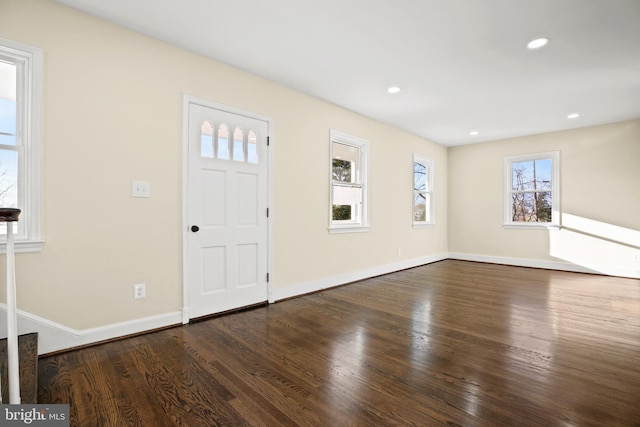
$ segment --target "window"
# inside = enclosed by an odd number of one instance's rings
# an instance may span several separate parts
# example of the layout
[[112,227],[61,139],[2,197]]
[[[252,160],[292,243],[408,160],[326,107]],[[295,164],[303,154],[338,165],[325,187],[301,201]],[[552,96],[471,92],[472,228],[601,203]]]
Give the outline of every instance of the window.
[[[0,204],[4,207],[16,207],[21,209],[20,220],[12,225],[14,227],[16,250],[23,251],[39,250],[41,246],[40,207],[40,119],[41,70],[42,55],[39,49],[23,45],[0,38]],[[0,223],[0,236],[6,240],[6,223]]]
[[368,231],[367,198],[368,141],[332,130],[331,135],[330,202],[330,232],[345,232]]
[[234,129],[231,142],[229,132],[229,127],[223,123],[218,126],[216,139],[216,130],[213,122],[205,119],[201,125],[201,156],[213,159],[224,160],[232,160],[238,162],[251,163],[258,164],[258,153],[257,134],[255,130],[250,130],[246,135],[241,128],[237,127]]
[[213,138],[214,132],[213,125],[211,121],[205,120],[201,126],[201,156],[203,157],[214,158],[214,149]]
[[433,178],[433,161],[428,159],[414,154],[413,169],[413,225],[416,226],[430,225],[434,224]]
[[535,154],[505,158],[505,226],[518,227],[556,227],[560,226],[559,209],[559,152],[555,152]]
[[252,130],[248,132],[247,141],[247,161],[250,163],[258,163],[257,154],[257,135],[256,131]]

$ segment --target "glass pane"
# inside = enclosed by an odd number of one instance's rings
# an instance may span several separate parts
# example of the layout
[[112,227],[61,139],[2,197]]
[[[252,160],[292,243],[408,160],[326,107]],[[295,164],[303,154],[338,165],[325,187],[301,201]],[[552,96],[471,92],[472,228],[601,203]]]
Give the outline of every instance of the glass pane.
[[349,145],[333,142],[332,176],[333,180],[338,181],[357,183],[360,183],[358,171],[360,167],[360,153],[358,148]]
[[229,130],[226,124],[221,124],[218,131],[217,150],[217,158],[219,159],[230,160],[229,139]]
[[257,133],[253,130],[249,132],[248,137],[247,144],[248,142],[247,151],[247,157],[248,155],[247,161],[250,163],[258,163],[257,140]]
[[542,159],[540,160],[532,160],[512,163],[512,190],[516,191],[531,190],[548,190],[552,189],[551,180],[552,159]]
[[18,208],[18,152],[11,150],[0,150],[0,207],[5,207]]
[[427,164],[418,162],[414,162],[414,190],[424,191],[428,189],[427,185],[429,185],[427,181],[429,176],[428,172]]
[[351,223],[360,223],[361,219],[362,193],[362,188],[357,186],[334,185],[332,189],[332,221],[347,221]]
[[347,221],[351,220],[351,205],[332,205],[332,219],[335,221]]
[[244,144],[243,140],[244,138],[243,131],[239,128],[235,128],[233,136],[233,160],[244,162]]
[[[13,225],[13,232],[14,238],[19,233],[19,229],[18,227],[21,221],[17,221],[8,223]],[[1,222],[0,225],[0,236],[6,236],[7,232],[7,222]]]
[[352,182],[352,162],[347,161],[338,159],[332,159],[332,179],[335,181]]
[[0,62],[0,144],[15,145],[16,143],[17,112],[16,105],[16,66],[12,64]]
[[430,213],[430,194],[414,191],[413,221],[418,222],[431,222]]
[[214,157],[213,136],[213,124],[209,121],[203,121],[201,128],[201,157],[207,157],[212,158]]
[[333,185],[333,203],[339,205],[354,205],[362,203],[362,187],[356,187],[340,185]]
[[512,220],[515,222],[552,222],[552,193],[548,191],[546,192],[538,192],[516,193],[512,194]]

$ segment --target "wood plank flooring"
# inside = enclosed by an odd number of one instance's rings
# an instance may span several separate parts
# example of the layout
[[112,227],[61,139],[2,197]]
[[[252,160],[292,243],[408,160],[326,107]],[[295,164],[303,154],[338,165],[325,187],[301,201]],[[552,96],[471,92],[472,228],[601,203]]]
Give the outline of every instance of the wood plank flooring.
[[417,425],[422,426],[640,426],[640,280],[447,260],[242,312],[230,314],[197,323],[40,359],[39,403],[70,403],[72,426],[353,426]]
[[[37,403],[37,391],[38,337],[38,333],[31,333],[18,336],[19,374],[19,383],[21,403],[26,404],[33,404]],[[9,394],[8,367],[8,358],[7,339],[3,337],[0,341],[0,392],[2,396],[2,402],[7,405],[10,401]]]

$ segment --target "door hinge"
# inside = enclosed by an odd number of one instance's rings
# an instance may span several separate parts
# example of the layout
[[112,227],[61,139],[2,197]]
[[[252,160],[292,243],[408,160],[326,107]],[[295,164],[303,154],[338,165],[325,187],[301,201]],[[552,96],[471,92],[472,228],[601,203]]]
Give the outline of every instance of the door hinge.
[[266,280],[268,283],[270,279],[270,275],[268,272],[266,275]]
[[271,137],[267,136],[267,146],[270,146],[270,138]]
[[268,218],[270,213],[269,210],[269,208],[266,208],[266,217]]

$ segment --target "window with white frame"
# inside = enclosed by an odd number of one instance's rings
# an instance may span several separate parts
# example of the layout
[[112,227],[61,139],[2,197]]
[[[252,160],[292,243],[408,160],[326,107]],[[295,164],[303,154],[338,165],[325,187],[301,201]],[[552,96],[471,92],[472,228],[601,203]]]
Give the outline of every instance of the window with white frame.
[[[42,54],[40,49],[0,38],[0,206],[21,209],[19,221],[12,223],[14,229],[16,249],[22,251],[37,250],[41,247],[40,206],[40,112]],[[0,228],[0,238],[6,239],[6,223],[1,223]]]
[[368,150],[369,144],[367,140],[336,131],[331,129],[330,138],[331,147],[330,186],[330,232],[368,231],[367,196],[367,182]]
[[413,163],[413,208],[412,213],[414,226],[431,225],[435,223],[434,218],[433,175],[433,160],[414,154]]
[[505,158],[505,215],[504,222],[506,227],[558,227],[560,223],[559,208],[560,204],[559,183],[559,152],[550,152],[509,157]]

